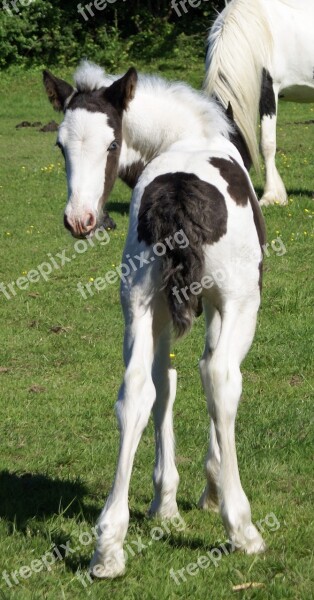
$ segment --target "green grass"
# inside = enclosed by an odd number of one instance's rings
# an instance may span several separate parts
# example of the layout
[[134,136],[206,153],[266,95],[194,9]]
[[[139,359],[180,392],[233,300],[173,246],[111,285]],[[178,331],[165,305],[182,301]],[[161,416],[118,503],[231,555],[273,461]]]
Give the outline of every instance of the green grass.
[[[84,302],[76,290],[77,283],[101,276],[119,262],[128,225],[129,190],[118,182],[112,195],[112,215],[119,226],[106,247],[97,244],[49,276],[8,300],[0,293],[1,333],[0,512],[0,597],[20,600],[41,599],[125,599],[234,598],[312,599],[311,575],[313,542],[311,485],[312,459],[311,400],[313,396],[313,285],[313,125],[293,123],[313,119],[313,107],[289,104],[281,105],[278,133],[278,165],[289,192],[289,206],[265,209],[269,243],[280,236],[286,253],[271,250],[265,261],[263,300],[254,344],[243,365],[244,389],[237,422],[237,443],[241,477],[252,506],[253,520],[257,522],[273,512],[281,527],[264,527],[268,551],[262,556],[229,555],[178,585],[169,577],[169,569],[178,570],[194,562],[226,537],[219,516],[198,511],[196,505],[204,484],[203,464],[207,443],[208,419],[198,374],[198,360],[202,350],[203,324],[200,318],[190,335],[175,347],[175,365],[179,373],[175,418],[178,465],[181,479],[177,501],[187,528],[181,532],[174,528],[152,544],[151,529],[159,523],[150,521],[144,516],[152,495],[151,477],[154,457],[152,424],[148,426],[137,453],[130,490],[131,519],[127,542],[132,545],[139,535],[146,549],[130,558],[125,577],[114,581],[97,582],[84,588],[76,577],[76,571],[87,567],[94,545],[80,543],[79,534],[91,531],[112,483],[118,446],[118,434],[113,407],[123,373],[122,350],[123,327],[117,283]],[[72,257],[75,242],[63,228],[62,217],[66,195],[64,171],[58,149],[54,148],[55,134],[40,133],[33,129],[14,129],[21,120],[48,122],[54,116],[42,89],[39,70],[27,73],[19,72],[4,74],[1,92],[1,153],[3,160],[1,182],[0,282],[9,283],[63,250]],[[68,543],[76,551],[64,559],[9,588],[1,577],[4,569],[11,573],[43,556],[52,546]],[[200,86],[203,66],[199,61],[191,70],[156,61],[146,70],[160,70],[165,76],[185,79]],[[232,586],[248,582],[260,582],[264,587],[235,593]]]

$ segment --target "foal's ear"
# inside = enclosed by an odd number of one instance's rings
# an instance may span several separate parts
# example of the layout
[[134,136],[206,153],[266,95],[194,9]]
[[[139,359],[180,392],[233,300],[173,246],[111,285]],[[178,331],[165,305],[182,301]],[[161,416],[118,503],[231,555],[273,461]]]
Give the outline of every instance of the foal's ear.
[[47,70],[43,70],[43,80],[46,91],[49,99],[53,107],[57,111],[64,111],[65,107],[66,101],[72,94],[74,92],[74,88],[69,84],[63,80],[56,77],[51,73]]
[[118,112],[122,114],[122,112],[128,108],[130,101],[134,98],[138,79],[137,72],[135,68],[131,67],[124,76],[113,83],[110,87],[106,88],[105,93],[105,98],[116,108]]

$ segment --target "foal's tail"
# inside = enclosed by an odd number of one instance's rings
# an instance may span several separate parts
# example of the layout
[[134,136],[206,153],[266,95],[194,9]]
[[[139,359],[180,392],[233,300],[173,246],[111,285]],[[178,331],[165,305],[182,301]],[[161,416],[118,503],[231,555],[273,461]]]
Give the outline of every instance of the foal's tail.
[[232,0],[225,8],[215,21],[209,33],[206,61],[206,75],[204,83],[205,92],[209,95],[215,95],[226,109],[230,101],[232,107],[235,121],[239,128],[248,148],[254,166],[259,172],[259,153],[256,129],[261,89],[263,67],[268,67],[273,41],[269,25],[262,5],[259,0]]
[[179,172],[159,176],[147,186],[143,195],[138,218],[138,241],[145,241],[147,245],[160,244],[157,251],[164,250],[162,257],[162,288],[165,292],[175,332],[178,337],[186,333],[192,324],[194,316],[201,313],[200,293],[201,289],[200,283],[204,273],[204,257],[203,244],[216,242],[226,231],[227,214],[224,199],[217,188],[201,180],[193,174]]

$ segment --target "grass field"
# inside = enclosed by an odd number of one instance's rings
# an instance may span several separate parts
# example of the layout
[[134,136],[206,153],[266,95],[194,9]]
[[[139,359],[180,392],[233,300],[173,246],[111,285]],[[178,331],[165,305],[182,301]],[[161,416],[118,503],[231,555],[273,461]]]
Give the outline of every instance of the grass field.
[[[0,281],[7,285],[54,258],[59,268],[22,290],[14,287],[9,299],[0,291],[1,337],[0,372],[0,597],[20,600],[55,599],[172,599],[190,598],[212,600],[239,598],[306,600],[312,598],[313,548],[313,526],[311,401],[313,397],[313,240],[314,234],[313,171],[313,123],[314,113],[311,105],[281,105],[278,133],[278,165],[289,192],[289,206],[264,209],[270,246],[265,262],[263,300],[254,344],[243,365],[244,389],[237,422],[237,445],[241,477],[252,506],[253,522],[262,521],[268,551],[260,556],[232,555],[210,560],[208,566],[177,584],[168,571],[185,568],[226,538],[219,516],[199,511],[196,505],[204,484],[203,465],[207,445],[208,417],[198,374],[198,363],[203,341],[203,322],[199,319],[190,335],[174,347],[174,363],[179,373],[175,418],[178,466],[181,479],[177,501],[185,526],[153,530],[158,524],[144,516],[152,495],[151,478],[154,458],[153,427],[149,424],[137,453],[130,492],[131,521],[128,535],[129,561],[126,575],[119,580],[90,583],[85,579],[80,583],[76,572],[85,571],[93,550],[92,529],[111,485],[118,446],[118,433],[113,407],[123,372],[122,351],[123,328],[117,283],[85,300],[77,293],[77,282],[87,283],[120,262],[128,222],[129,192],[119,181],[112,194],[111,213],[119,226],[105,247],[98,244],[83,251],[63,228],[62,216],[66,198],[64,167],[53,133],[39,133],[36,128],[14,129],[21,120],[46,122],[55,117],[42,89],[40,71],[4,74],[1,89],[1,229],[0,234],[1,262]],[[166,77],[180,77],[199,87],[203,75],[201,62],[189,70],[179,70],[171,63],[158,65]],[[56,546],[62,559],[49,565],[49,552]],[[235,592],[234,585],[256,582],[261,586]],[[62,267],[60,255],[72,258]],[[262,182],[254,180],[259,191]],[[6,569],[10,585],[4,579]]]

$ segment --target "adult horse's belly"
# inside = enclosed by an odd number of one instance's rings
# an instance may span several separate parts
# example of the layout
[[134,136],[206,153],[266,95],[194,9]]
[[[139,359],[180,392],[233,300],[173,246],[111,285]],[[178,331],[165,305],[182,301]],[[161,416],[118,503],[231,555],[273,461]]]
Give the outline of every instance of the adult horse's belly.
[[314,80],[313,83],[313,87],[306,86],[300,85],[295,85],[284,89],[279,92],[279,98],[283,100],[301,103],[309,103],[314,102]]
[[314,102],[314,37],[313,33],[314,13],[314,0],[261,0],[265,9],[272,33],[273,41],[270,62],[268,69],[272,77],[275,90],[283,100],[299,102]]

